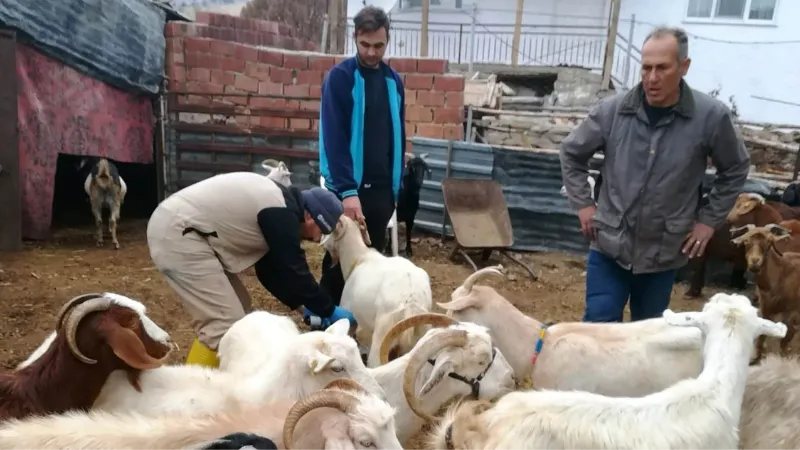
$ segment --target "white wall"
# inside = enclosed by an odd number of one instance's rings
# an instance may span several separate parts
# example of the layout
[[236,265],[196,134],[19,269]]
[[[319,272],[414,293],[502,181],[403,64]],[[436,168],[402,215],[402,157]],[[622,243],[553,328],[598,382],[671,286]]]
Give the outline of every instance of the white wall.
[[[690,37],[689,52],[692,62],[686,80],[693,88],[706,92],[716,88],[722,89],[719,98],[727,102],[729,96],[733,95],[742,119],[763,122],[800,124],[800,107],[765,101],[750,97],[754,95],[800,103],[800,43],[779,45],[761,44],[732,44],[707,41]],[[777,21],[773,25],[692,23],[684,19],[688,0],[622,0],[621,18],[620,31],[627,34],[631,14],[636,14],[635,44],[640,47],[647,34],[657,25],[681,26],[692,35],[730,41],[800,41],[800,0],[780,0],[776,11]]]

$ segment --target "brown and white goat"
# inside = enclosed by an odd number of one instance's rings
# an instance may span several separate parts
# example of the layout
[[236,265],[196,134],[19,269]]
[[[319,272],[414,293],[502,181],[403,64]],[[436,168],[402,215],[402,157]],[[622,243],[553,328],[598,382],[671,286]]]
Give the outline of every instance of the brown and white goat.
[[17,370],[0,374],[0,420],[30,416],[60,413],[70,410],[90,409],[111,372],[118,370],[127,370],[130,383],[137,387],[139,370],[161,367],[173,348],[169,335],[139,311],[123,305],[116,301],[112,294],[92,294],[75,297],[64,305],[58,313],[55,337],[47,340],[37,351],[39,355]]
[[727,217],[726,220],[730,227],[740,227],[749,224],[753,224],[757,226],[763,226],[770,223],[776,224],[783,220],[800,219],[800,208],[794,208],[780,202],[768,201],[761,195],[754,193],[743,193],[738,196],[734,205]]
[[[781,316],[788,329],[786,335],[780,342],[781,353],[786,354],[787,349],[800,325],[800,252],[800,238],[793,238],[789,230],[773,223],[760,227],[750,224],[731,229],[732,244],[744,246],[748,269],[756,275],[756,291],[761,317],[772,320]],[[765,339],[760,336],[757,340],[757,353],[754,361],[759,361],[763,355]]]
[[84,190],[89,197],[96,225],[96,246],[103,246],[102,213],[104,204],[110,210],[109,217],[109,230],[115,250],[120,247],[117,237],[117,224],[120,217],[121,206],[127,191],[126,183],[120,175],[115,164],[105,158],[100,158],[92,168],[84,183]]

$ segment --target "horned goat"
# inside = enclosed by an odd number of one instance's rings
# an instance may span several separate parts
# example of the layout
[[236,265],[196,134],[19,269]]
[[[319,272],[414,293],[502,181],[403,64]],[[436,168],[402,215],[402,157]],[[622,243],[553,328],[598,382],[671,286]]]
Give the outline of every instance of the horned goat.
[[[379,366],[379,345],[392,326],[405,318],[430,311],[432,307],[432,295],[429,276],[426,271],[407,259],[399,256],[387,257],[375,249],[368,247],[369,239],[362,227],[349,217],[342,215],[333,233],[323,237],[320,244],[331,256],[334,264],[340,264],[345,284],[342,295],[341,306],[352,312],[358,324],[357,337],[360,344],[369,347],[367,367]],[[408,353],[425,331],[420,326],[405,332],[391,352],[394,357]]]
[[[380,366],[368,369],[388,395],[388,401],[396,410],[395,418],[398,438],[404,444],[420,431],[425,421],[434,421],[432,414],[451,401],[464,396],[488,399],[497,398],[514,389],[515,383],[512,369],[501,353],[494,348],[491,338],[485,328],[471,323],[459,323],[443,314],[425,313],[399,321],[387,334],[380,347]],[[389,362],[389,352],[395,340],[407,329],[424,324],[439,327],[430,330],[419,340],[410,352]]]
[[298,327],[291,318],[257,310],[249,313],[235,322],[225,333],[220,341],[217,352],[220,370],[246,375],[253,374],[272,364],[275,358],[281,354],[281,347],[274,343],[290,341],[300,334]]
[[[547,326],[541,322],[525,315],[490,286],[475,285],[482,278],[490,274],[504,276],[500,265],[485,268],[473,273],[452,293],[450,302],[437,304],[445,310],[447,315],[461,322],[471,322],[487,327],[494,342],[513,368],[518,380],[529,378],[535,388],[563,390],[582,390],[610,396],[640,396],[659,391],[683,379],[696,377],[702,369],[702,333],[695,328],[672,327],[662,318],[622,323],[598,323],[568,322]],[[620,372],[625,374],[625,382],[620,382]]]
[[99,158],[92,168],[84,183],[84,189],[90,200],[92,212],[94,216],[96,225],[96,246],[103,246],[102,212],[104,204],[109,210],[109,230],[114,248],[119,250],[120,246],[117,237],[117,224],[119,220],[121,207],[127,192],[127,187],[125,181],[120,175],[115,164],[105,158]]
[[229,406],[211,413],[188,410],[180,413],[143,414],[139,412],[122,412],[94,411],[8,421],[0,425],[0,449],[34,448],[39,449],[143,449],[147,448],[168,449],[206,448],[212,443],[232,433],[254,433],[272,440],[279,448],[291,449],[356,448],[403,449],[396,436],[393,407],[373,395],[351,380],[339,380],[295,402],[289,400],[245,406]]
[[[704,449],[737,448],[739,441],[738,427],[747,377],[749,360],[754,339],[761,335],[784,337],[787,330],[785,325],[758,317],[757,310],[746,296],[722,293],[713,295],[700,312],[675,313],[670,310],[664,310],[663,317],[672,326],[699,328],[705,336],[703,372],[696,378],[683,380],[661,391],[642,397],[608,397],[589,392],[538,390],[510,393],[499,399],[496,404],[478,406],[464,404],[455,406],[431,436],[431,448],[442,449],[586,448],[601,449],[681,448]],[[457,414],[461,408],[467,409],[464,414]]]
[[194,365],[173,365],[143,372],[140,376],[141,393],[133,390],[122,373],[115,373],[110,376],[94,405],[95,409],[111,411],[136,411],[144,413],[185,410],[211,412],[222,410],[235,404],[260,404],[282,398],[296,400],[322,388],[331,381],[343,378],[350,378],[360,383],[370,392],[384,399],[386,394],[366,369],[361,359],[356,342],[347,335],[350,327],[348,319],[340,319],[326,330],[300,334],[281,343],[271,342],[272,346],[279,347],[268,364],[255,371],[240,373],[215,369]]
[[261,164],[262,168],[266,170],[267,174],[266,176],[274,181],[287,187],[292,185],[291,178],[292,172],[290,172],[284,162],[271,159],[265,159]]
[[[762,317],[773,319],[782,316],[783,320],[788,326],[789,331],[780,343],[781,352],[785,354],[800,324],[800,252],[800,237],[793,237],[789,230],[775,224],[769,224],[763,227],[748,225],[731,230],[732,244],[744,246],[748,269],[756,275],[756,295]],[[755,361],[761,360],[765,347],[765,338],[759,337],[757,341]]]
[[110,293],[102,294],[91,293],[75,297],[66,303],[57,314],[56,330],[35,353],[35,358],[31,357],[16,370],[0,375],[0,420],[36,415],[58,413],[73,409],[89,409],[99,394],[103,385],[112,373],[120,373],[127,384],[134,390],[138,389],[139,370],[161,367],[173,348],[169,335],[144,315],[144,307],[137,302]]

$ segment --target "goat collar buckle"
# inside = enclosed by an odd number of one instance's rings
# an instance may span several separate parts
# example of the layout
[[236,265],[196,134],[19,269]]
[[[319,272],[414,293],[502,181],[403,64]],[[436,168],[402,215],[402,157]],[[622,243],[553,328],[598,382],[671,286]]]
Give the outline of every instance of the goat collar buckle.
[[[492,357],[489,363],[482,373],[472,379],[463,376],[457,373],[452,372],[448,373],[449,377],[462,382],[470,386],[471,390],[471,396],[475,399],[479,399],[480,389],[480,383],[486,374],[490,369],[496,357],[497,348],[493,346],[492,351]],[[428,362],[433,365],[435,364],[435,359],[429,359]]]
[[531,365],[534,366],[542,349],[545,338],[546,332],[548,325],[542,324],[540,329],[539,336],[535,345],[535,349],[531,361]]

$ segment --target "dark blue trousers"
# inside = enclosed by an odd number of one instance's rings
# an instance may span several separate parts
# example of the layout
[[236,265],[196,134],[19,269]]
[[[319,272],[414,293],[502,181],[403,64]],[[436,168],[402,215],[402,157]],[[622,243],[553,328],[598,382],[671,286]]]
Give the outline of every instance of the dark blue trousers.
[[661,317],[664,310],[668,308],[672,289],[677,271],[671,270],[653,273],[635,274],[619,266],[613,259],[598,251],[590,250],[588,257],[586,279],[586,307],[583,322],[622,322],[624,309],[630,297],[631,321]]

